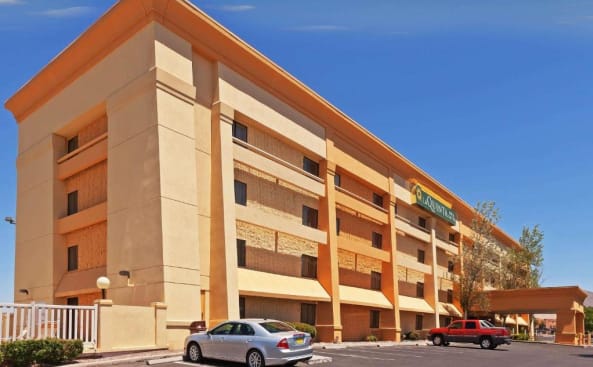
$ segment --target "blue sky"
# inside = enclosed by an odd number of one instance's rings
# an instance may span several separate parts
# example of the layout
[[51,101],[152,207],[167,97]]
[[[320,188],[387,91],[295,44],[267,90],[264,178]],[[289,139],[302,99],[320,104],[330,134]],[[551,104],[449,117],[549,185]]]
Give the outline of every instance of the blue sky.
[[[194,0],[195,4],[445,185],[471,204],[489,200],[497,202],[502,218],[499,225],[512,236],[518,237],[523,226],[539,224],[545,233],[543,283],[547,286],[577,285],[593,291],[592,271],[593,185],[593,1],[451,0],[262,0],[230,1]],[[114,3],[106,0],[0,0],[0,48],[0,99],[4,101]],[[17,127],[11,114],[0,109],[0,217],[15,214]],[[14,244],[14,227],[3,222],[0,227],[0,301],[12,301]]]

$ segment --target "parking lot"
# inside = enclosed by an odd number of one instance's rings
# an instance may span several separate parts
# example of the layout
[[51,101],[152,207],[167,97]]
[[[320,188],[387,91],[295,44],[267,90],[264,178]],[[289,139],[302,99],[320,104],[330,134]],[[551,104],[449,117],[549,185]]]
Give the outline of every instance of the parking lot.
[[[520,366],[524,367],[559,366],[576,367],[585,366],[589,367],[593,366],[593,348],[589,348],[533,343],[522,343],[516,342],[511,345],[503,345],[494,350],[483,350],[477,345],[451,343],[450,347],[438,347],[423,344],[417,345],[401,345],[381,347],[358,346],[339,349],[335,348],[327,349],[316,349],[314,353],[319,356],[332,357],[332,363],[319,364],[320,367],[346,367],[355,366],[388,367],[442,367],[477,366],[481,367]],[[185,362],[174,362],[161,364],[157,366],[170,367],[192,366],[237,367],[242,365],[222,362],[210,361],[198,365]],[[138,366],[145,365],[137,363],[130,366]]]

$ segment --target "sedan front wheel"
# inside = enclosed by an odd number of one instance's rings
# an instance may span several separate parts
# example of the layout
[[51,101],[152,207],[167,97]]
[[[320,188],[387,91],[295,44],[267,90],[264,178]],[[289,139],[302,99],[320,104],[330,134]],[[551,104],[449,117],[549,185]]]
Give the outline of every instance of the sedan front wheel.
[[190,362],[196,363],[200,362],[202,359],[202,355],[201,350],[198,344],[194,342],[192,342],[188,347],[188,349],[187,356]]

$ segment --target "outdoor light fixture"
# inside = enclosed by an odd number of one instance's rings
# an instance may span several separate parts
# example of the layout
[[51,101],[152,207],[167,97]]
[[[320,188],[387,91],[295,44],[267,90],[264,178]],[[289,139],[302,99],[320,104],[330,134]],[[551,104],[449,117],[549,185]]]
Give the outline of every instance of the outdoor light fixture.
[[132,287],[134,286],[133,282],[132,284],[130,278],[131,276],[130,271],[126,270],[120,270],[119,273],[120,276],[124,276],[127,277],[127,285],[128,287]]
[[106,298],[106,289],[108,289],[110,285],[110,281],[106,276],[102,276],[98,278],[97,279],[96,283],[98,288],[101,289],[102,296],[102,300]]
[[26,295],[29,295],[29,291],[26,289],[19,289],[19,293],[22,293]]
[[16,224],[16,220],[12,217],[8,216],[3,219],[10,224]]

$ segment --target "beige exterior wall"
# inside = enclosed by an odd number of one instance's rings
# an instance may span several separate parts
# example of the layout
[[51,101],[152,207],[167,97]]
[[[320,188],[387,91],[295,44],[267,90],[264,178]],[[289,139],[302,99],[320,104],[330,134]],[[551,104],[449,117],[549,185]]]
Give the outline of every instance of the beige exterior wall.
[[286,300],[257,297],[245,297],[245,318],[266,318],[292,322],[296,322],[300,321],[301,306],[301,302]]

